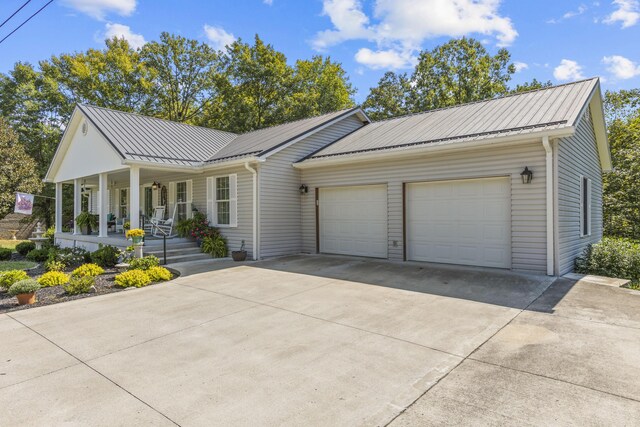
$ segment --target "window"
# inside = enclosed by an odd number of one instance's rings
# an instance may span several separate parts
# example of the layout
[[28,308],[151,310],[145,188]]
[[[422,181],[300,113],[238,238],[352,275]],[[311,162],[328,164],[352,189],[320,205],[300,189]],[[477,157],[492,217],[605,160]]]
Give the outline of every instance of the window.
[[176,212],[177,220],[182,220],[187,219],[188,215],[188,211],[187,200],[188,202],[187,193],[187,182],[186,181],[182,182],[176,182],[176,202],[177,208]]
[[590,179],[581,175],[580,180],[580,233],[581,237],[587,236],[591,236],[591,179]]
[[145,216],[149,218],[152,216],[153,212],[153,189],[150,187],[144,187],[144,210]]
[[127,218],[128,216],[128,189],[124,188],[125,189],[120,189],[119,211],[119,218]]
[[231,174],[226,176],[212,177],[207,177],[207,215],[212,225],[223,227],[237,227],[237,174]]
[[216,178],[216,198],[217,224],[222,225],[230,225],[230,187],[229,176]]

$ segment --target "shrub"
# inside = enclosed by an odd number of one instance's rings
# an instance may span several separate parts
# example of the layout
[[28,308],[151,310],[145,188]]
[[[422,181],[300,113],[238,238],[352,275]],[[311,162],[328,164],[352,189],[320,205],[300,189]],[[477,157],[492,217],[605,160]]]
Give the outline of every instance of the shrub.
[[157,266],[158,267],[153,267],[149,268],[146,272],[152,282],[166,281],[172,279],[172,275],[170,271],[166,268]]
[[65,248],[53,247],[49,249],[48,256],[48,260],[55,261],[63,263],[65,267],[74,267],[91,262],[91,254],[87,250],[78,247],[72,248]]
[[82,265],[74,270],[71,274],[72,277],[87,277],[85,276],[95,277],[104,273],[104,269],[96,264],[89,263]]
[[9,289],[9,294],[13,296],[20,295],[18,294],[23,294],[35,292],[41,287],[37,281],[32,279],[24,279],[17,282],[12,285]]
[[145,271],[141,270],[130,270],[117,275],[115,278],[115,282],[117,286],[124,287],[136,287],[138,288],[146,286],[152,282],[149,276]]
[[114,246],[106,245],[101,245],[98,250],[97,250],[91,254],[91,261],[96,264],[104,268],[110,268],[115,266],[118,262],[120,255],[120,250]]
[[51,271],[44,274],[39,278],[37,280],[39,284],[43,287],[47,287],[58,286],[68,283],[70,278],[69,275],[59,271]]
[[221,258],[227,256],[227,244],[226,239],[221,235],[213,237],[209,236],[203,239],[201,248],[202,252],[210,254],[213,258]]
[[64,263],[60,261],[56,261],[55,259],[49,259],[45,262],[44,266],[46,271],[63,271],[65,267],[66,267]]
[[35,249],[35,243],[31,241],[25,241],[16,245],[15,249],[20,255],[25,256],[31,251]]
[[52,245],[54,244],[55,236],[55,226],[51,226],[53,227],[49,227],[43,235],[43,237],[50,239],[48,243]]
[[67,284],[63,285],[65,292],[70,295],[75,295],[89,292],[91,288],[95,285],[95,277],[88,275],[83,276],[76,276],[71,278]]
[[29,277],[25,271],[21,270],[11,270],[0,273],[0,288],[7,290],[15,283],[22,280],[28,279]]
[[599,243],[588,246],[581,257],[577,258],[575,263],[576,271],[580,273],[622,278],[627,279],[632,281],[632,285],[640,282],[640,243],[634,241],[629,239],[619,238],[603,238]]
[[12,250],[8,248],[0,248],[0,260],[10,260],[12,255]]
[[159,266],[159,260],[155,255],[151,255],[140,258],[134,258],[130,260],[129,265],[129,270],[147,270],[153,267]]
[[27,253],[26,258],[31,261],[38,262],[43,262],[47,260],[49,256],[49,250],[47,249],[33,249]]

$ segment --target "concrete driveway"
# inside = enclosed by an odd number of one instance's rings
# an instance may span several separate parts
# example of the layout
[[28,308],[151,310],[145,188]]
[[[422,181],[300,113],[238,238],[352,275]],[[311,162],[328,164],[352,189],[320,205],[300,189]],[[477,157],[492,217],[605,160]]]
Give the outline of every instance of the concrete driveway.
[[392,263],[339,257],[299,256],[243,265],[222,262],[191,265],[184,276],[170,283],[51,306],[0,315],[0,425],[388,425],[640,425],[640,293],[583,281],[559,280],[495,270]]

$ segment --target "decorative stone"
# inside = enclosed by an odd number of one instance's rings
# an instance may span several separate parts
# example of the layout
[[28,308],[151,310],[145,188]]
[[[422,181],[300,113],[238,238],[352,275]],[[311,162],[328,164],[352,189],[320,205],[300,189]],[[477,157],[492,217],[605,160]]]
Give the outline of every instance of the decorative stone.
[[47,238],[42,237],[45,232],[42,228],[42,226],[41,222],[37,222],[36,226],[36,230],[32,233],[34,237],[29,238],[29,240],[34,242],[35,244],[36,249],[42,249],[42,246],[43,242],[47,241],[49,239]]

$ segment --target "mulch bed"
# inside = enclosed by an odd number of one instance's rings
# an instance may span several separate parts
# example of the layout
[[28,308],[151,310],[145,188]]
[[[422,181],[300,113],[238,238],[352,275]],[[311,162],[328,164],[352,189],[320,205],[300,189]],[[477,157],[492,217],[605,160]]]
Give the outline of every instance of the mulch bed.
[[[16,297],[10,295],[6,292],[0,289],[0,314],[20,310],[55,304],[68,301],[80,299],[117,292],[121,292],[130,288],[122,288],[115,285],[114,278],[120,272],[114,268],[109,269],[105,267],[105,273],[95,278],[95,291],[88,293],[76,295],[67,295],[62,286],[47,287],[39,289],[36,293],[37,302],[35,304],[19,306]],[[26,271],[30,277],[35,277],[39,276],[45,272],[43,266]],[[171,270],[174,278],[178,277],[178,272]],[[147,286],[151,286],[160,282],[156,282]],[[64,271],[68,274],[73,270]]]

